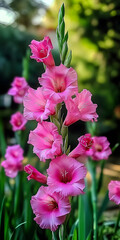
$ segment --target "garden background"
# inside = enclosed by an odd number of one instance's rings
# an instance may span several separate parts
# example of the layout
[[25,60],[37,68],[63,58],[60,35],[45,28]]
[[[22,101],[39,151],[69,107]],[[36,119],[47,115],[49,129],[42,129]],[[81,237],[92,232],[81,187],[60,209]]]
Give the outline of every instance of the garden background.
[[[91,91],[93,95],[92,99],[94,103],[98,104],[97,112],[99,116],[98,122],[92,126],[89,124],[78,122],[69,127],[69,144],[74,148],[77,144],[77,138],[87,131],[93,131],[93,126],[95,135],[107,136],[112,148],[116,143],[120,143],[120,69],[119,65],[120,59],[120,3],[118,0],[110,1],[112,0],[64,0],[65,6],[65,22],[69,35],[68,43],[69,47],[72,51],[72,59],[71,66],[77,71],[78,77],[79,91],[85,88]],[[56,34],[57,21],[59,9],[63,1],[57,1],[23,0],[19,1],[15,0],[6,0],[0,2],[0,94],[0,148],[1,162],[4,158],[5,150],[7,145],[15,144],[15,137],[9,122],[11,114],[18,110],[18,105],[14,103],[11,96],[8,96],[7,92],[14,77],[23,75],[24,68],[30,69],[27,73],[28,81],[29,85],[35,89],[38,85],[38,78],[44,71],[42,64],[36,62],[29,58],[28,46],[32,39],[41,40],[44,36],[49,35],[54,47],[53,54],[57,66],[60,62],[57,43]],[[14,179],[10,179],[4,175],[4,169],[0,168],[0,185],[1,190],[0,203],[3,207],[0,217],[1,228],[0,228],[3,239],[20,239],[39,239],[44,236],[44,239],[51,239],[50,230],[43,231],[37,226],[33,220],[33,215],[29,202],[31,197],[29,189],[35,194],[40,184],[28,183],[26,178],[26,174],[20,176],[21,180],[18,192],[17,183]],[[100,193],[99,202],[100,202],[107,189],[107,185],[111,179],[120,179],[120,148],[118,147],[113,153],[107,162],[104,169],[104,183]],[[32,147],[27,145],[28,132],[36,127],[35,121],[27,123],[26,133],[24,135],[22,143],[25,147],[25,156],[24,163],[30,162],[38,164],[36,156],[32,152]],[[115,218],[118,210],[113,203],[110,202],[104,215],[104,219],[110,220]],[[69,225],[69,231],[73,223],[71,218]],[[43,172],[45,167],[40,162]],[[75,212],[73,219],[76,219],[77,212]],[[14,220],[12,217],[14,212]],[[18,226],[17,230],[14,226]],[[100,170],[98,167],[98,174]],[[22,230],[21,236],[19,235]]]

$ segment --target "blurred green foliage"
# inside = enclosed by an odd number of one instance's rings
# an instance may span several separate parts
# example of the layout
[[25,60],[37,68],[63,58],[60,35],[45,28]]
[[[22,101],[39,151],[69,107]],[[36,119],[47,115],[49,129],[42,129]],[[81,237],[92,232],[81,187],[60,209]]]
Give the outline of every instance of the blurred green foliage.
[[[11,26],[7,26],[1,25],[0,28],[1,37],[0,38],[0,74],[1,78],[0,83],[0,94],[6,93],[9,88],[10,88],[10,84],[15,76],[21,76],[22,74],[22,61],[24,56],[25,58],[27,48],[34,36],[25,32],[23,32]],[[29,83],[33,85],[35,87],[38,83],[37,78],[42,74],[43,70],[42,64],[38,64],[34,61],[30,61],[30,76]]]

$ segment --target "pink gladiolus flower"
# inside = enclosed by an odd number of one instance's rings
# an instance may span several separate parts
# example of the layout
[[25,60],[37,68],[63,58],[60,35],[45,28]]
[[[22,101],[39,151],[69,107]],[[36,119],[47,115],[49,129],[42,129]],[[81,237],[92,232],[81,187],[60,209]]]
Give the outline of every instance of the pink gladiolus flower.
[[67,214],[71,211],[71,207],[69,201],[67,197],[66,198],[61,195],[58,193],[51,193],[51,189],[48,187],[42,187],[44,186],[40,187],[36,195],[32,197],[31,201],[31,205],[34,213],[36,216],[34,219],[39,226],[44,229],[49,229],[52,231],[56,231],[56,230],[60,224],[61,225],[64,222]]
[[93,150],[92,159],[97,161],[105,159],[106,161],[111,153],[112,155],[112,152],[109,146],[110,144],[106,137],[93,137],[92,140],[93,138],[92,152]]
[[25,125],[27,122],[25,118],[24,118],[22,113],[18,112],[16,112],[16,113],[11,115],[10,123],[12,126],[12,130],[14,131],[25,130]]
[[40,41],[32,40],[30,45],[29,46],[31,49],[33,56],[32,54],[31,58],[36,60],[38,62],[42,62],[46,65],[49,66],[53,66],[55,65],[53,57],[51,51],[53,48],[50,38],[47,35],[43,40],[39,42]]
[[23,154],[23,149],[19,146],[21,145],[16,145],[12,146],[9,146],[7,147],[5,156],[6,160],[1,163],[1,166],[5,168],[5,173],[8,177],[15,178],[17,175],[19,171],[23,170],[22,160],[24,159]]
[[43,122],[38,124],[36,129],[30,132],[29,139],[28,143],[33,145],[34,146],[33,151],[40,159],[40,160],[45,162],[46,159],[52,159],[56,156],[61,155],[62,151],[61,149],[62,141],[62,137],[63,136],[59,135],[57,128],[54,124],[50,122],[45,122],[45,121]]
[[79,120],[86,121],[91,121],[95,120],[96,121],[98,116],[96,112],[97,104],[93,104],[91,100],[91,98],[92,94],[88,90],[84,89],[82,92],[77,94],[75,98],[71,98],[66,101],[66,107],[68,111],[67,114],[66,118],[64,122],[64,125],[68,126],[74,123]]
[[27,164],[24,168],[25,172],[29,174],[31,174],[26,178],[29,180],[33,179],[41,183],[46,184],[47,182],[47,177],[39,172],[40,171],[36,171],[38,170],[32,166],[33,165]]
[[62,64],[59,66],[55,66],[51,68],[47,68],[45,73],[44,74],[43,73],[41,78],[39,78],[39,83],[44,87],[44,91],[46,91],[46,94],[57,103],[59,103],[66,100],[69,97],[77,93],[78,91],[77,79],[77,75],[76,71],[72,68],[67,68]]
[[56,192],[60,192],[63,196],[73,196],[81,194],[83,194],[83,190],[85,187],[84,179],[86,175],[86,169],[83,164],[80,163],[73,158],[71,158],[63,154],[63,155],[58,157],[51,161],[50,165],[47,171],[48,175],[47,183],[51,188],[52,190]]
[[25,97],[24,98],[24,102],[23,100],[24,106],[24,117],[28,120],[35,120],[40,121],[48,119],[48,116],[56,114],[55,113],[55,106],[56,104],[51,101],[46,97],[45,96],[44,91],[40,87],[35,90],[31,88],[29,88],[27,93]]
[[120,181],[111,181],[108,186],[109,192],[109,199],[114,202],[118,205],[120,204]]
[[11,85],[11,87],[8,92],[8,94],[13,96],[14,102],[21,104],[23,102],[23,98],[26,93],[27,89],[28,89],[28,85],[25,79],[26,78],[20,77],[15,77]]
[[92,154],[92,150],[93,140],[91,136],[91,134],[86,134],[84,135],[79,138],[78,139],[79,143],[75,149],[71,152],[70,152],[69,156],[75,158],[77,158],[81,156],[91,156]]

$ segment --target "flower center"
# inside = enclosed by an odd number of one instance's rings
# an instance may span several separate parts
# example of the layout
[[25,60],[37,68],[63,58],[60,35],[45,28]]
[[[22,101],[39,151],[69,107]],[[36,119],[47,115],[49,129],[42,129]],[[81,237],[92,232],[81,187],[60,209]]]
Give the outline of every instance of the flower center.
[[53,209],[58,209],[58,205],[54,198],[50,197],[52,196],[47,196],[47,199],[45,201],[46,207],[47,205],[47,210],[50,211],[55,210]]
[[18,120],[16,125],[19,126],[23,123],[22,122],[21,120]]
[[47,51],[45,49],[41,49],[39,53],[40,58],[45,58],[47,55]]
[[63,183],[67,183],[71,181],[72,179],[70,173],[69,174],[66,170],[62,172],[61,173],[61,182]]
[[52,81],[53,87],[55,92],[58,93],[65,91],[66,86],[65,81],[65,80],[62,75],[58,75],[60,76],[56,76],[54,80],[53,78]]
[[49,134],[49,135],[44,137],[44,139],[50,146],[51,147],[54,141],[54,140],[53,136]]
[[96,151],[101,152],[102,150],[102,146],[100,144],[96,144],[95,147]]
[[85,103],[79,103],[78,107],[79,111],[81,111],[89,105]]

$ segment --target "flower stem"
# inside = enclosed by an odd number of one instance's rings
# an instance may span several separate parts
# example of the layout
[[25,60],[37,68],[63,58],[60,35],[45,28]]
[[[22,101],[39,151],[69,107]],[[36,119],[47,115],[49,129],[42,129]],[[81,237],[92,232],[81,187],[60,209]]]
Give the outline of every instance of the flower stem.
[[96,186],[97,186],[96,177],[96,164],[93,162],[89,160],[89,168],[88,166],[91,176],[92,180],[91,193],[92,200],[93,214],[93,240],[97,240],[97,193],[96,189],[97,191]]
[[78,240],[85,240],[85,213],[84,198],[83,200],[84,196],[80,195],[78,197],[78,217],[79,221],[78,228]]

